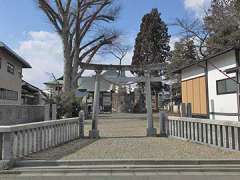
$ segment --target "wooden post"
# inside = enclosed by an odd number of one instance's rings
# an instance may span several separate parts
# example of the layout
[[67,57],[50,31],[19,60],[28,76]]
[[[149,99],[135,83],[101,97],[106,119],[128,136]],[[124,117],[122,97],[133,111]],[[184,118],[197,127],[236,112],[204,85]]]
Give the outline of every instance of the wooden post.
[[100,89],[100,77],[101,71],[97,70],[96,73],[95,85],[94,98],[93,106],[92,123],[92,129],[89,133],[90,138],[99,138],[98,122],[98,118],[97,118],[99,111],[99,101],[100,91],[99,93]]

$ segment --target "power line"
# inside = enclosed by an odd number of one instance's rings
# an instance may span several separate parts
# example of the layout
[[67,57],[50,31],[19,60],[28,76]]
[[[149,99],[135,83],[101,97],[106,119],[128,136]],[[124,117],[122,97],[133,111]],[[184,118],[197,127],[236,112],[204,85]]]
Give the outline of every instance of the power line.
[[212,63],[208,61],[209,64],[216,69],[225,76],[227,77],[239,85],[240,83],[236,80],[228,75],[223,71],[217,67],[217,66]]

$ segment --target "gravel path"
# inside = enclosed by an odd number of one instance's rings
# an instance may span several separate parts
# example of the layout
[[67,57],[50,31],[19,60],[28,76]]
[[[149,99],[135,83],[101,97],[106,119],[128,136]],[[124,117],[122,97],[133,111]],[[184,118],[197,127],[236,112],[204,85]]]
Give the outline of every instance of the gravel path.
[[[102,115],[99,124],[101,139],[97,140],[82,139],[72,142],[69,144],[40,153],[38,153],[30,157],[32,159],[62,159],[66,160],[97,159],[160,159],[165,160],[210,159],[240,159],[240,152],[235,152],[207,146],[171,138],[149,137],[145,137],[146,131],[146,121],[144,115],[124,114],[114,114],[114,118],[110,115]],[[86,136],[90,127],[91,121],[86,121],[85,127]],[[155,127],[158,127],[157,115],[155,115]]]

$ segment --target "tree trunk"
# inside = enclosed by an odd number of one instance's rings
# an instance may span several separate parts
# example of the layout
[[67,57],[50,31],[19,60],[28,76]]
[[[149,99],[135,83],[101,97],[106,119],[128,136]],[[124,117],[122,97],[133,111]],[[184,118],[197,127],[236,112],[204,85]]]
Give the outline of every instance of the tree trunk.
[[77,88],[78,84],[78,79],[74,78],[76,77],[78,72],[78,69],[79,65],[78,67],[79,55],[79,51],[78,51],[76,52],[75,52],[73,60],[73,66],[72,70],[71,74],[72,72],[72,77],[71,82],[72,80],[71,85],[73,90],[77,89],[78,87]]
[[68,47],[68,43],[67,38],[65,38],[63,39],[64,49],[64,78],[63,91],[65,100],[63,105],[66,113],[65,112],[65,117],[70,118],[68,117],[72,117],[72,102],[70,96],[71,98],[72,89],[71,85],[72,73],[72,61],[70,53],[71,52]]
[[64,93],[68,93],[71,92],[71,71],[72,67],[70,62],[72,61],[69,61],[69,57],[66,57],[65,55],[64,64],[64,80],[63,91]]

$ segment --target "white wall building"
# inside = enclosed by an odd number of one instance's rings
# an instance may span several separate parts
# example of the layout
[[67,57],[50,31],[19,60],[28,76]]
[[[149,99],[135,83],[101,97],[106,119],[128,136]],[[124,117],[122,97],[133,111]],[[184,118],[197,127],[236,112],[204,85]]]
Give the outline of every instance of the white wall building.
[[191,103],[192,110],[193,116],[203,116],[211,119],[222,120],[229,120],[238,121],[239,112],[237,87],[238,78],[236,72],[233,72],[228,74],[225,72],[231,68],[238,67],[240,63],[239,56],[239,49],[231,48],[214,55],[204,59],[197,63],[187,66],[176,71],[177,73],[181,73],[182,89],[182,103]]

